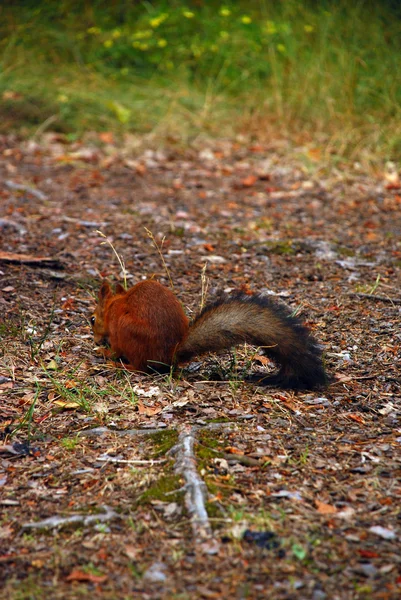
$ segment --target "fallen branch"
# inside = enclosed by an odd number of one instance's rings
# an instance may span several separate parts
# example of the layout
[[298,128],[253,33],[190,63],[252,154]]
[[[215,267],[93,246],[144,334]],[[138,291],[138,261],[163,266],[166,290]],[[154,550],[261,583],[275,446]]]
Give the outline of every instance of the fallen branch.
[[385,296],[383,296],[372,294],[366,293],[350,292],[349,295],[361,298],[366,298],[374,301],[383,302],[394,304],[401,304],[401,299],[396,298],[396,299]]
[[122,459],[118,457],[109,456],[108,454],[104,454],[99,457],[96,460],[100,462],[112,463],[123,464],[146,465],[151,466],[157,464],[166,463],[167,459],[150,460],[134,459]]
[[102,506],[105,512],[94,515],[72,515],[68,517],[62,517],[56,516],[50,517],[41,521],[26,523],[21,526],[25,529],[51,529],[68,526],[73,524],[82,525],[89,525],[92,523],[107,522],[120,516],[107,505]]
[[118,436],[130,436],[151,435],[158,434],[167,430],[164,428],[135,429],[119,430],[111,429],[107,427],[98,427],[94,428],[85,430],[81,430],[78,435],[91,437],[92,436],[99,436],[107,434],[112,434]]
[[10,263],[26,264],[34,266],[41,266],[57,268],[63,268],[62,263],[58,259],[45,257],[35,256],[30,255],[26,254],[19,254],[2,251],[0,253],[0,261]]
[[194,436],[195,429],[184,426],[179,436],[177,444],[171,449],[171,453],[175,456],[175,471],[183,477],[185,481],[185,500],[186,506],[191,518],[192,529],[195,537],[203,540],[212,536],[212,532],[208,516],[205,505],[207,490],[206,485],[199,475],[196,468],[196,461],[194,453],[195,435]]
[[42,201],[47,200],[48,196],[43,193],[42,192],[24,184],[22,184],[16,183],[10,180],[6,180],[5,185],[10,189],[17,191],[21,191],[26,192],[34,196],[38,199]]

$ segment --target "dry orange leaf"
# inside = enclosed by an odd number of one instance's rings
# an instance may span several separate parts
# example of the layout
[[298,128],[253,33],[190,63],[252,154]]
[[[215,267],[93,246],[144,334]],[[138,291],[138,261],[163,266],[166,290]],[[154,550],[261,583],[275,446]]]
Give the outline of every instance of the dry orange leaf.
[[158,406],[148,406],[144,405],[142,401],[138,399],[137,405],[139,414],[148,416],[152,416],[157,414],[161,412],[163,408],[164,407]]
[[361,424],[365,424],[365,420],[361,417],[361,415],[353,413],[348,413],[346,416],[350,419],[355,421]]
[[65,387],[68,389],[75,389],[77,387],[77,383],[76,382],[72,380],[68,380],[67,382],[66,380]]
[[271,361],[265,356],[263,355],[258,355],[254,357],[254,361],[259,363],[265,366],[270,364]]
[[86,572],[79,569],[75,569],[66,577],[66,581],[86,581],[94,583],[103,583],[108,579],[107,575],[96,575],[92,573]]
[[249,176],[241,180],[241,184],[245,187],[251,187],[256,183],[257,179],[257,177],[253,175],[249,175]]
[[104,131],[106,132],[100,132],[98,135],[99,139],[104,143],[109,144],[114,144],[114,136],[112,132]]
[[337,509],[335,506],[316,500],[315,502],[317,509],[317,511],[321,514],[333,514],[337,513]]
[[231,446],[229,446],[225,448],[225,452],[232,454],[243,455],[244,453],[244,452],[235,447]]

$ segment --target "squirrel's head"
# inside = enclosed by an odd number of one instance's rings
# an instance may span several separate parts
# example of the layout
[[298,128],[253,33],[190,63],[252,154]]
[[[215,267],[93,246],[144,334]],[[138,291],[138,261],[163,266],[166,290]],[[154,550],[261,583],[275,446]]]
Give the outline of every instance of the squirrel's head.
[[118,294],[125,293],[124,288],[119,284],[116,285],[116,293],[114,294],[110,283],[106,280],[104,280],[99,291],[98,300],[95,310],[90,320],[94,337],[95,344],[108,343],[109,332],[106,326],[106,315],[110,306],[110,302],[115,295]]

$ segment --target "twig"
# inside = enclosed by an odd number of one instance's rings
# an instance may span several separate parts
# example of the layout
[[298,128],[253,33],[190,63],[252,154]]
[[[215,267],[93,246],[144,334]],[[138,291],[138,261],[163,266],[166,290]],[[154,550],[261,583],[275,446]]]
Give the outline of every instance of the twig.
[[104,462],[108,462],[120,464],[146,465],[151,466],[157,464],[166,463],[167,459],[152,460],[132,459],[121,459],[117,457],[110,456],[106,453],[98,457],[96,461]]
[[126,435],[130,436],[151,435],[157,434],[167,429],[163,428],[136,429],[118,430],[110,429],[107,427],[99,427],[80,431],[78,435],[83,436],[99,436],[107,434],[114,434],[112,435],[122,436]]
[[33,140],[40,136],[48,127],[58,120],[58,116],[55,114],[49,117],[39,126],[35,132],[32,137]]
[[84,525],[88,525],[92,523],[106,522],[119,517],[119,515],[109,507],[103,504],[102,508],[106,512],[94,515],[72,515],[68,517],[62,517],[56,516],[50,517],[41,521],[26,523],[21,526],[25,529],[50,529],[62,527],[74,524]]
[[196,461],[194,453],[195,435],[195,429],[187,426],[184,426],[179,436],[177,444],[172,448],[171,453],[175,455],[175,471],[184,477],[185,483],[185,501],[187,509],[190,515],[193,533],[195,538],[203,540],[212,537],[212,531],[205,505],[207,490],[206,485],[199,475],[196,468]]
[[42,201],[47,200],[48,197],[43,193],[42,192],[24,184],[22,184],[16,183],[10,180],[6,180],[5,185],[9,188],[13,190],[26,192],[34,196],[38,199]]
[[116,256],[122,270],[124,283],[124,288],[127,289],[127,272],[123,258],[119,255],[114,246],[107,236],[99,230],[95,230],[101,237],[105,238],[105,241],[101,243],[104,244],[108,244],[112,249],[115,255]]
[[376,295],[367,293],[355,292],[350,292],[349,295],[351,296],[355,296],[357,297],[370,299],[374,301],[379,301],[394,304],[401,304],[401,299],[393,299],[389,297],[385,296]]
[[25,264],[33,266],[42,266],[45,268],[50,267],[62,269],[63,265],[59,260],[55,258],[41,257],[36,257],[31,255],[23,254],[18,254],[4,251],[0,250],[0,261],[3,262],[21,264]]

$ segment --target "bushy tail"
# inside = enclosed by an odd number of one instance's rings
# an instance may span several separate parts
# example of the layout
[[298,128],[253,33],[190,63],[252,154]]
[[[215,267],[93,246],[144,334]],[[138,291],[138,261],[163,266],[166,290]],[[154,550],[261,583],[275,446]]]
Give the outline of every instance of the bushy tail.
[[322,361],[321,349],[306,327],[297,319],[291,315],[288,308],[260,295],[249,296],[242,293],[220,297],[214,303],[207,305],[190,326],[188,336],[177,349],[177,361],[187,361],[206,352],[218,352],[245,343],[261,347],[265,354],[281,365],[279,372],[273,376],[253,375],[250,379],[262,384],[294,389],[310,389],[326,384],[326,377]]

